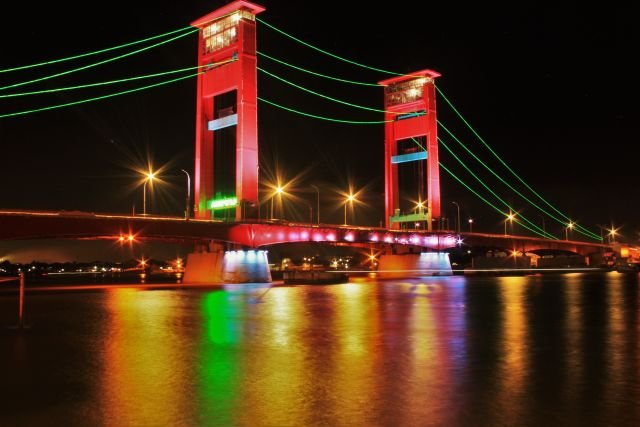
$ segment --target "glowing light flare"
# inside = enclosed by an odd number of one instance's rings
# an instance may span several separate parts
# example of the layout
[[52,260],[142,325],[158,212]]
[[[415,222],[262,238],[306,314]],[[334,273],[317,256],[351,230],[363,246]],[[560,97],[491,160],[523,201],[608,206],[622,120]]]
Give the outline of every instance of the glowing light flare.
[[[456,237],[450,236],[445,236],[443,240],[443,244],[448,247],[450,247],[455,246],[456,242]],[[437,236],[436,239],[437,241]]]

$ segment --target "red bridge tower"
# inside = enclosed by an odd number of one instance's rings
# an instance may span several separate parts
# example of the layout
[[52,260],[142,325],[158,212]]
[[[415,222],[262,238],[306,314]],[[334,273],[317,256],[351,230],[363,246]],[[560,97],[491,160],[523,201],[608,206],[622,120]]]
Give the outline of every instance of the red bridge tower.
[[386,228],[399,229],[402,223],[412,223],[411,228],[415,228],[415,223],[424,224],[424,228],[432,230],[432,220],[440,218],[440,193],[435,88],[435,79],[441,75],[429,69],[385,80],[378,83],[385,86],[385,150],[385,210]]
[[234,1],[192,22],[192,26],[199,28],[198,63],[201,67],[197,82],[196,138],[195,155],[195,217],[200,218],[224,217],[230,219],[241,219],[245,215],[245,209],[258,203],[257,79],[256,64],[256,26],[255,15],[266,9],[261,6],[245,1]]

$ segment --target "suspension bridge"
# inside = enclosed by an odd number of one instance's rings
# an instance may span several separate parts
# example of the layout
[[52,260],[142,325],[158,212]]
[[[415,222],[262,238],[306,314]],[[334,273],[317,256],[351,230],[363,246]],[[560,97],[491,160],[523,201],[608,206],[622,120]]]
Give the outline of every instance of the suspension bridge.
[[[544,197],[506,162],[435,83],[440,74],[430,68],[406,74],[372,66],[327,51],[274,25],[261,17],[266,8],[247,1],[234,1],[192,22],[189,26],[120,45],[63,58],[0,70],[0,75],[69,63],[74,65],[65,70],[27,80],[0,85],[0,100],[35,96],[47,93],[73,93],[98,87],[109,88],[139,82],[138,86],[57,104],[0,113],[1,120],[75,106],[148,90],[156,90],[186,79],[197,79],[193,203],[190,198],[191,184],[184,218],[166,218],[149,215],[136,215],[94,214],[5,210],[0,213],[0,239],[68,238],[143,239],[193,242],[199,249],[189,259],[187,277],[194,281],[269,281],[266,254],[231,262],[227,254],[239,250],[258,249],[281,243],[312,242],[381,248],[392,266],[415,255],[414,267],[450,272],[448,257],[430,257],[426,263],[417,253],[435,253],[462,245],[505,248],[515,257],[539,250],[563,250],[586,256],[612,249],[601,234],[581,224]],[[263,215],[265,203],[259,196],[260,175],[258,149],[258,108],[276,109],[290,114],[290,121],[302,117],[349,126],[384,126],[384,169],[384,223],[381,227],[347,226],[347,208],[352,207],[356,195],[351,193],[344,198],[345,224],[321,224],[319,200],[315,224],[312,217],[309,223],[274,221],[272,216]],[[198,58],[197,65],[124,78],[37,90],[24,88],[119,61],[197,34]],[[459,211],[455,229],[443,225],[440,178],[441,170],[504,220],[504,234],[462,232]],[[382,78],[376,82],[352,80],[319,72],[288,61],[258,47],[258,31],[268,31],[307,48],[310,53],[378,73]],[[274,94],[258,95],[258,74],[310,97],[378,115],[378,120],[359,120],[315,114]],[[346,87],[343,98],[334,97],[297,83],[295,77],[303,75]],[[361,105],[347,98],[349,86],[379,90],[383,105]],[[436,106],[448,108],[474,137],[471,144],[438,118]],[[530,218],[531,211],[566,231],[564,240]],[[285,190],[282,184],[274,182],[267,200],[272,203]],[[154,171],[147,170],[144,185],[154,180]],[[272,66],[291,71],[286,75],[276,73]],[[513,234],[514,223],[523,234]],[[482,179],[488,174],[494,182]]]

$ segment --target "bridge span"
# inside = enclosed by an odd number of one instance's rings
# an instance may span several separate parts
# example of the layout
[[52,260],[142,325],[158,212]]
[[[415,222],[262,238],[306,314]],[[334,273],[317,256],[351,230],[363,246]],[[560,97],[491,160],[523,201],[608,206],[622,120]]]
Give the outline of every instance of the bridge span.
[[414,246],[428,250],[440,251],[454,248],[459,245],[503,248],[524,253],[541,249],[567,250],[585,256],[598,251],[611,250],[611,245],[576,241],[554,240],[522,236],[482,233],[464,233],[457,234],[452,231],[392,230],[375,227],[348,226],[325,224],[320,225],[280,221],[222,221],[156,216],[136,216],[69,211],[51,212],[5,210],[0,212],[0,239],[9,240],[50,239],[89,239],[126,240],[131,236],[136,240],[151,240],[186,243],[207,243],[213,241],[227,244],[239,248],[255,249],[282,243],[317,242],[345,245],[369,245],[382,247],[395,245]]

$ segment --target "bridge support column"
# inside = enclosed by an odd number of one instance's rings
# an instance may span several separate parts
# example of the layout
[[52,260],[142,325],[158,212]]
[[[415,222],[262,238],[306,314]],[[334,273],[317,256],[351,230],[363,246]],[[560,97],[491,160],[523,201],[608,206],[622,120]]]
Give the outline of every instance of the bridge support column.
[[248,250],[226,251],[219,245],[212,245],[211,252],[195,252],[188,255],[185,271],[184,283],[209,284],[254,283],[271,283],[271,278],[266,251],[258,250]]
[[397,255],[381,255],[379,260],[378,271],[378,276],[382,278],[403,278],[425,276],[433,276],[452,275],[452,270],[448,253],[426,252],[427,253],[414,254],[410,253]]

